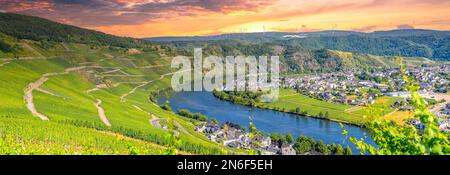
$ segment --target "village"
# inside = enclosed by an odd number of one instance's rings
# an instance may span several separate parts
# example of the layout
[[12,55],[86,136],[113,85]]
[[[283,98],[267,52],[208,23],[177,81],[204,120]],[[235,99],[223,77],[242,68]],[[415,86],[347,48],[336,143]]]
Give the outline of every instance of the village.
[[[401,77],[399,68],[393,68],[370,72],[359,70],[351,70],[331,73],[313,74],[302,76],[289,76],[283,77],[281,83],[282,87],[295,89],[299,93],[312,98],[334,103],[358,106],[367,106],[373,104],[378,97],[385,96],[398,97],[402,99],[392,104],[391,107],[401,111],[411,111],[415,109],[409,105],[410,92],[406,90],[406,83]],[[432,107],[431,111],[439,120],[439,126],[442,131],[450,132],[450,122],[449,118],[450,114],[450,64],[430,67],[418,67],[410,69],[405,73],[410,76],[415,77],[420,87],[419,94],[426,99],[428,104]],[[408,123],[414,125],[418,128],[422,128],[420,122],[412,118]]]
[[[368,104],[373,104],[375,98],[382,95],[393,96],[402,96],[407,95],[405,84],[400,75],[400,71],[397,67],[393,69],[386,69],[369,73],[359,70],[354,70],[339,72],[327,73],[310,75],[306,75],[302,77],[291,77],[287,76],[282,79],[282,86],[286,88],[291,88],[295,89],[302,94],[314,98],[330,102],[354,105],[359,105],[364,106]],[[416,77],[420,84],[420,93],[424,94],[433,93],[446,93],[450,91],[450,65],[444,65],[442,66],[413,68],[405,73],[411,76]]]
[[[301,94],[316,99],[332,103],[343,104],[355,106],[367,106],[375,103],[377,98],[385,96],[395,97],[396,101],[388,106],[398,111],[413,111],[414,107],[409,105],[410,97],[410,93],[406,88],[406,82],[402,79],[399,68],[394,68],[369,72],[360,70],[351,70],[331,73],[311,74],[303,76],[283,76],[280,82],[282,88],[289,88],[294,89]],[[238,125],[228,122],[221,124],[212,121],[208,121],[203,124],[196,127],[195,131],[205,134],[209,140],[219,143],[231,148],[236,148],[248,150],[255,150],[262,155],[295,155],[296,152],[292,144],[273,141],[270,136],[261,135],[253,135]],[[419,94],[426,99],[426,102],[431,106],[430,111],[439,119],[439,129],[444,132],[450,132],[450,89],[450,65],[443,65],[431,67],[419,67],[410,69],[405,73],[411,77],[415,77],[420,87]],[[414,126],[418,129],[424,129],[424,125],[416,118],[411,118],[406,123]]]
[[296,155],[296,151],[294,149],[292,144],[284,143],[278,143],[272,141],[271,137],[260,134],[252,135],[248,132],[246,132],[237,125],[232,123],[228,122],[222,125],[211,121],[208,121],[203,125],[195,127],[195,131],[205,134],[209,140],[219,143],[221,143],[225,146],[232,148],[238,148],[248,150],[257,150],[258,154],[265,155]]

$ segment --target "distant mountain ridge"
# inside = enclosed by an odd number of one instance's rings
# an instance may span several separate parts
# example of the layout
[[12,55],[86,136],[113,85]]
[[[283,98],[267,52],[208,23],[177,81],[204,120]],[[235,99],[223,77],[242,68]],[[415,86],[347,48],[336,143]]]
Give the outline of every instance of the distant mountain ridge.
[[165,37],[145,38],[148,40],[162,43],[173,42],[212,41],[229,40],[238,41],[244,43],[270,43],[288,46],[300,46],[311,49],[328,49],[349,52],[354,52],[386,56],[424,57],[436,60],[443,60],[450,61],[450,31],[440,31],[420,29],[405,29],[401,30],[379,31],[368,33],[349,31],[341,31],[337,30],[313,32],[302,32],[298,33],[284,32],[247,33],[226,34],[211,36],[185,37]]
[[[154,51],[158,52],[158,48],[167,51],[166,55],[191,55],[193,47],[203,47],[205,55],[216,55],[220,56],[237,55],[278,55],[281,59],[282,73],[300,73],[329,72],[356,68],[373,69],[385,67],[395,67],[391,55],[399,55],[411,57],[428,57],[434,53],[438,53],[439,49],[434,50],[427,46],[434,44],[416,44],[421,41],[420,37],[441,39],[449,36],[446,32],[422,30],[407,30],[384,32],[375,32],[370,34],[350,31],[325,31],[305,33],[272,32],[260,33],[225,34],[216,36],[194,37],[188,37],[183,41],[174,41],[181,39],[177,37],[158,38],[149,41],[131,38],[119,37],[95,31],[58,23],[40,18],[8,13],[0,13],[0,51],[12,58],[30,54],[19,48],[13,38],[33,40],[39,42],[41,48],[61,42],[87,44],[92,47],[99,46],[112,46],[126,48],[137,48],[141,51]],[[443,46],[442,54],[448,54],[448,50]],[[419,41],[415,42],[400,38],[406,38]]]
[[[312,73],[329,72],[342,71],[354,69],[372,70],[386,68],[398,68],[398,64],[395,57],[391,56],[379,56],[370,54],[346,52],[326,49],[311,49],[300,46],[284,45],[276,44],[272,43],[254,44],[243,43],[238,41],[224,40],[219,40],[215,41],[175,41],[163,43],[166,46],[172,48],[171,50],[175,51],[177,55],[183,55],[193,57],[193,48],[203,48],[203,58],[212,55],[221,57],[232,56],[253,56],[257,57],[262,56],[279,56],[280,60],[280,72],[284,74],[297,73]],[[405,58],[405,61],[413,60],[415,66],[418,66],[427,62],[430,63],[435,63],[424,58]]]
[[154,37],[142,38],[144,39],[154,41],[205,41],[231,39],[238,39],[238,37],[245,37],[248,39],[254,37],[265,38],[269,38],[282,37],[288,35],[296,35],[319,36],[347,36],[351,35],[374,36],[385,36],[383,37],[392,36],[400,36],[423,35],[450,35],[450,31],[441,31],[425,29],[400,29],[396,30],[376,31],[368,33],[355,31],[337,30],[328,30],[312,32],[266,32],[244,33],[234,33],[224,34],[205,36],[168,36]]

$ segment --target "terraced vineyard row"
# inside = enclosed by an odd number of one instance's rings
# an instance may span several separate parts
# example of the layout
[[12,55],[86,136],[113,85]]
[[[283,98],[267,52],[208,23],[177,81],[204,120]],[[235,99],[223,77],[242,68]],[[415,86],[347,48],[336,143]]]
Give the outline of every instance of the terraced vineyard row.
[[[92,49],[81,44],[65,43],[60,46],[64,49],[53,54],[58,56],[42,59],[8,59],[0,68],[0,91],[5,92],[0,94],[1,99],[0,104],[0,145],[2,154],[160,154],[164,153],[167,142],[164,138],[171,131],[160,126],[161,121],[173,120],[177,128],[176,132],[183,143],[177,147],[182,153],[205,154],[217,154],[238,153],[243,151],[230,149],[209,141],[206,137],[193,131],[194,126],[187,120],[161,108],[148,100],[148,96],[154,91],[165,89],[168,85],[173,70],[169,67],[170,59],[159,59],[155,63],[155,53],[126,54],[105,48],[101,49]],[[152,122],[156,117],[160,122]],[[32,49],[36,52],[41,49]]]

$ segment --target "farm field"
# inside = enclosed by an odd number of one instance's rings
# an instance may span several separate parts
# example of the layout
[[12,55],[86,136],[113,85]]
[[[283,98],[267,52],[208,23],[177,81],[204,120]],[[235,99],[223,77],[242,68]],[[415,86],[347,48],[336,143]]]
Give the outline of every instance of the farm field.
[[[263,108],[274,109],[279,109],[287,112],[295,110],[298,108],[303,111],[307,111],[307,115],[314,116],[318,116],[320,112],[323,114],[328,113],[327,119],[342,122],[356,124],[361,124],[368,120],[366,116],[369,112],[367,107],[355,106],[340,104],[331,103],[311,98],[303,95],[296,92],[292,89],[280,89],[280,94],[279,98],[276,102],[270,103],[259,103]],[[377,115],[383,116],[393,111],[393,109],[384,107],[393,103],[397,99],[390,97],[379,97],[371,107],[379,114]]]
[[410,111],[394,111],[384,116],[385,119],[390,120],[400,125],[404,125],[406,123],[405,120],[406,119],[412,118],[414,115],[414,113]]

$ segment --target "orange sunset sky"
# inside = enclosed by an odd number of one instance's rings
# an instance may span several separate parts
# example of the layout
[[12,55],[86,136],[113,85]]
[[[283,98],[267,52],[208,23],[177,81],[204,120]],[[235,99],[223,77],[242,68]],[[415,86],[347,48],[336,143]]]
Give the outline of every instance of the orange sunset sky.
[[378,30],[406,29],[411,28],[443,30],[450,30],[450,0],[127,0],[41,0],[37,1],[29,0],[0,0],[0,11],[17,13],[38,16],[65,23],[121,36],[140,37],[209,35],[225,33],[247,32],[282,31],[294,32],[326,30],[349,30],[367,32]]

